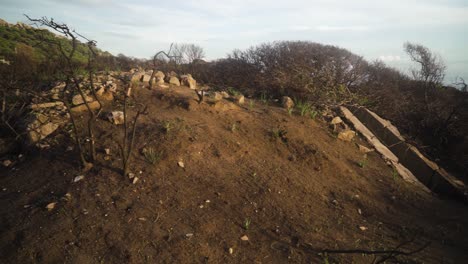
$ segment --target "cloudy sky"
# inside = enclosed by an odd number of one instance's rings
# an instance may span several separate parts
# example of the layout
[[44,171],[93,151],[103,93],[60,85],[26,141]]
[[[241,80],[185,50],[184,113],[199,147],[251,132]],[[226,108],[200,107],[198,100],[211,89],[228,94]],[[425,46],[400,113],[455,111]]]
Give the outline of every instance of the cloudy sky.
[[452,82],[457,75],[468,79],[468,0],[311,0],[292,0],[275,2],[270,0],[135,0],[0,0],[0,18],[12,23],[19,21],[26,22],[23,13],[35,17],[47,16],[68,24],[84,35],[97,41],[99,47],[114,54],[122,53],[131,56],[148,58],[156,51],[168,48],[171,42],[186,43],[196,43],[204,48],[208,59],[220,58],[236,48],[243,49],[264,42],[279,40],[307,40],[343,47],[370,60],[380,59],[390,65],[405,71],[412,65],[403,51],[403,42],[408,41],[423,44],[439,54],[444,58],[448,68],[446,82]]

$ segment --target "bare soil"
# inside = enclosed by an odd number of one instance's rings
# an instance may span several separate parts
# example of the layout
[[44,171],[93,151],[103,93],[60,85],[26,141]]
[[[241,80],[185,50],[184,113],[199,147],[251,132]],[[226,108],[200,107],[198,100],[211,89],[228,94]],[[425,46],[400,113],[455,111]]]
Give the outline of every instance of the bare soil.
[[[122,142],[123,128],[102,119],[97,126],[98,161],[80,182],[72,183],[79,173],[77,151],[65,151],[73,142],[65,134],[55,135],[53,147],[25,155],[24,160],[7,170],[3,167],[0,172],[0,262],[5,263],[372,263],[375,255],[355,254],[319,254],[324,250],[390,250],[407,241],[399,250],[412,251],[430,243],[424,250],[386,263],[466,263],[468,256],[468,211],[466,205],[430,194],[404,181],[373,151],[365,159],[355,143],[366,145],[359,137],[353,142],[340,141],[324,121],[293,115],[271,102],[267,105],[257,101],[240,105],[227,101],[197,103],[195,93],[186,87],[152,91],[144,89],[137,91],[138,101],[149,105],[148,114],[139,120],[130,170],[140,179],[136,184],[121,174],[121,158],[118,145]],[[150,164],[142,153],[143,148],[152,148],[158,153],[155,164]],[[106,106],[107,110],[120,109],[119,102]],[[45,207],[52,202],[58,202],[50,212]],[[106,157],[105,148],[111,148],[111,155]],[[241,240],[246,235],[249,241]]]

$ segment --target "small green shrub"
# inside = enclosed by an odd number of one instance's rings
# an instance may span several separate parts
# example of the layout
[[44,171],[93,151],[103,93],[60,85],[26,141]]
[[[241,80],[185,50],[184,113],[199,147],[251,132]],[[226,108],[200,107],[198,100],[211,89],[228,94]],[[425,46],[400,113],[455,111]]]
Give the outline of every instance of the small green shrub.
[[147,147],[149,148],[145,148],[143,152],[145,159],[147,162],[153,165],[157,164],[161,159],[164,153],[163,151],[157,151],[153,148],[151,147]]

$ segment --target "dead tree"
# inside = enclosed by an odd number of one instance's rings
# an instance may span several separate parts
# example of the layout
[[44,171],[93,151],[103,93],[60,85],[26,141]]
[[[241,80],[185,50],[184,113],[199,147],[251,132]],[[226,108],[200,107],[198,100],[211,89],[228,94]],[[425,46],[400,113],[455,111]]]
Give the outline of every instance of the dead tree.
[[[67,107],[67,110],[70,115],[72,125],[76,140],[76,143],[80,153],[80,157],[82,165],[86,169],[91,167],[96,158],[94,128],[97,116],[86,99],[86,95],[80,85],[82,80],[76,71],[75,66],[74,57],[81,40],[85,40],[89,49],[88,66],[88,71],[91,91],[99,105],[98,110],[98,114],[102,106],[94,91],[92,66],[96,55],[93,49],[95,46],[95,41],[89,40],[70,28],[65,24],[56,22],[51,18],[43,17],[38,19],[30,18],[29,16],[25,15],[29,21],[38,27],[43,26],[50,29],[69,40],[71,44],[71,49],[66,49],[60,40],[55,38],[49,38],[43,37],[41,41],[59,49],[60,58],[64,63],[63,73],[66,78],[64,91],[62,100]],[[67,96],[67,92],[69,88],[78,93],[81,97],[86,107],[88,113],[87,130],[88,138],[84,139],[80,137]],[[89,163],[86,156],[82,141],[89,141]]]
[[157,68],[160,55],[162,55],[164,56],[171,61],[176,59],[180,56],[176,55],[171,55],[172,47],[173,49],[173,44],[171,44],[169,49],[167,52],[163,51],[160,51],[156,53],[153,57],[153,71],[149,81],[149,89],[152,89],[155,77],[156,71],[157,73]]

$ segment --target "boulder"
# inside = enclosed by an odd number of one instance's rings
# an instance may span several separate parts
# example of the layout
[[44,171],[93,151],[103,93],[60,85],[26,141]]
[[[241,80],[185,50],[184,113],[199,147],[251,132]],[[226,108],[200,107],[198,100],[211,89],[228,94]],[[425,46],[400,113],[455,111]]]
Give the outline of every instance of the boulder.
[[331,121],[330,124],[332,125],[336,125],[341,123],[343,122],[341,118],[337,116],[338,117],[334,117]]
[[[72,104],[76,106],[77,105],[85,104],[84,103],[83,97],[79,94],[78,94],[76,95],[72,98]],[[94,100],[91,96],[85,95],[85,99],[87,103],[95,101]]]
[[161,71],[157,71],[155,74],[155,83],[159,85],[160,85],[165,83],[164,78],[165,78],[165,74]]
[[108,117],[109,121],[116,125],[124,124],[124,113],[121,111],[112,111],[114,112],[110,112],[107,117]]
[[[87,110],[87,108],[86,104],[82,104],[78,106],[76,106],[70,109],[72,111],[70,112],[77,113],[82,112]],[[100,106],[100,105],[98,101],[95,101],[88,103],[88,106],[92,109],[90,110],[95,110],[99,108]]]
[[189,87],[189,88],[194,90],[195,89],[197,88],[197,84],[195,79],[190,75],[192,74],[189,74],[181,76],[182,84]]
[[243,95],[239,95],[234,97],[236,103],[237,102],[239,104],[244,104],[245,100],[245,97]]
[[294,105],[294,101],[291,98],[287,96],[283,96],[281,100],[282,107],[288,109],[289,109],[293,108],[295,104]]
[[176,86],[180,86],[180,82],[178,78],[174,76],[172,76],[171,78],[170,76],[169,83],[174,85]]

